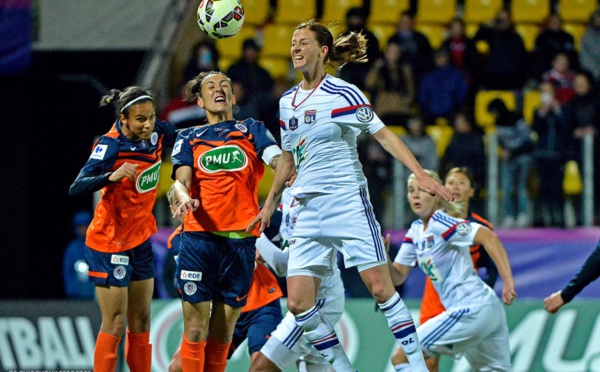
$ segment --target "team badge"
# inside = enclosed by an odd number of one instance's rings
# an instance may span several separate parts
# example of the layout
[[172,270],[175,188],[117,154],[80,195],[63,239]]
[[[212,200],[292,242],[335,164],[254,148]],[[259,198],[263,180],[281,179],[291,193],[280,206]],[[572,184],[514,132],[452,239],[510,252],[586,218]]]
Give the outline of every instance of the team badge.
[[100,160],[104,159],[104,157],[106,153],[108,145],[100,144],[98,144],[94,149],[92,153],[90,158],[93,159]]
[[115,278],[119,280],[123,279],[126,275],[126,269],[122,266],[118,266],[113,270],[113,274]]
[[364,123],[369,122],[370,122],[374,117],[373,109],[369,106],[365,105],[360,107],[356,110],[356,116],[358,120],[359,121]]
[[288,126],[289,130],[293,131],[297,129],[298,127],[298,119],[294,117],[290,119],[289,122]]
[[197,289],[197,287],[195,283],[191,282],[186,282],[184,286],[184,291],[186,294],[191,296],[192,295],[196,293]]
[[316,121],[316,110],[306,110],[304,114],[304,123],[308,125],[311,125],[315,123]]
[[153,132],[151,136],[150,141],[153,146],[157,144],[158,140],[158,134],[157,132]]
[[467,222],[460,222],[456,227],[456,231],[457,231],[459,235],[464,236],[468,235],[471,231],[472,229],[471,225]]
[[245,134],[246,133],[248,132],[248,128],[243,124],[238,124],[240,123],[236,124],[235,123],[235,127],[240,131]]
[[432,248],[434,244],[434,239],[433,235],[426,237],[426,244],[427,248]]

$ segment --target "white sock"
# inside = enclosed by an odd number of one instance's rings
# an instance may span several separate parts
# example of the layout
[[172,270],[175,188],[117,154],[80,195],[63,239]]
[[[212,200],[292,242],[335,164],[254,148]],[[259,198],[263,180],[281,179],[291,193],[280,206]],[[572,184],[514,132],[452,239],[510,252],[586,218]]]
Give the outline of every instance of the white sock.
[[423,355],[412,317],[398,293],[395,293],[387,302],[378,305],[388,320],[388,325],[394,336],[410,362],[410,366],[414,372],[421,371],[428,371],[426,367]]
[[397,372],[410,372],[412,371],[409,363],[401,363],[403,364],[394,365],[394,370]]
[[314,306],[305,312],[295,315],[297,325],[304,330],[304,335],[311,344],[318,350],[320,354],[330,362],[336,372],[355,371],[344,351],[331,324],[320,311],[318,307]]

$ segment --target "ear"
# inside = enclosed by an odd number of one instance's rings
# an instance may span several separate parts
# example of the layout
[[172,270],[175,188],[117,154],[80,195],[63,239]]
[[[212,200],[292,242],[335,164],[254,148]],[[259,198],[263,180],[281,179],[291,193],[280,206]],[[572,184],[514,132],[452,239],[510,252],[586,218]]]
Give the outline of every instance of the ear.
[[234,95],[232,95],[232,105],[235,105],[236,103],[236,96]]
[[323,59],[327,54],[329,50],[328,46],[324,45],[321,47],[320,54]]
[[127,124],[127,117],[122,113],[119,114],[119,119],[123,124]]
[[469,190],[469,198],[471,198],[475,196],[475,188],[471,187]]
[[197,105],[202,108],[204,108],[205,107],[204,102],[202,98],[197,98]]

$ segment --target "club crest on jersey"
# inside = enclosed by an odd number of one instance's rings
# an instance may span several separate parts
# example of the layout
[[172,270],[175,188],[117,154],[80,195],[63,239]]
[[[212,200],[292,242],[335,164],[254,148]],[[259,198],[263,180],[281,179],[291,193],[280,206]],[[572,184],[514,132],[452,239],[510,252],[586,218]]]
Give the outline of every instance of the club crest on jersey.
[[197,287],[195,283],[191,282],[186,282],[184,286],[184,291],[186,294],[191,296],[192,295],[197,292]]
[[157,144],[158,140],[158,134],[157,132],[153,132],[151,136],[150,141],[153,146]]
[[233,171],[237,171],[245,168],[248,163],[248,158],[244,151],[238,145],[226,145],[224,146],[217,147],[207,151],[198,158],[198,165],[203,172],[208,173],[214,173],[222,171],[232,172]]
[[297,129],[298,127],[298,119],[294,117],[290,119],[288,125],[289,130],[293,131]]
[[464,236],[468,235],[471,231],[472,229],[471,225],[467,222],[461,222],[456,226],[456,230],[459,235]]
[[431,235],[426,238],[426,247],[428,248],[432,248],[434,244],[434,237],[435,236]]
[[155,189],[158,185],[160,169],[161,165],[161,160],[149,168],[141,172],[138,177],[136,181],[136,187],[137,191],[141,193],[145,193]]
[[126,275],[126,269],[122,266],[118,266],[113,270],[113,274],[115,278],[119,280],[123,279]]
[[248,129],[244,124],[238,123],[234,125],[236,126],[235,127],[240,131],[245,134],[246,133],[248,132]]
[[306,110],[304,113],[304,123],[308,125],[311,125],[315,123],[316,121],[316,110]]
[[359,121],[364,123],[369,122],[374,118],[374,116],[373,109],[369,106],[365,105],[360,107],[356,110],[356,117]]
[[90,157],[92,159],[100,160],[104,159],[108,146],[109,145],[99,144],[94,148]]

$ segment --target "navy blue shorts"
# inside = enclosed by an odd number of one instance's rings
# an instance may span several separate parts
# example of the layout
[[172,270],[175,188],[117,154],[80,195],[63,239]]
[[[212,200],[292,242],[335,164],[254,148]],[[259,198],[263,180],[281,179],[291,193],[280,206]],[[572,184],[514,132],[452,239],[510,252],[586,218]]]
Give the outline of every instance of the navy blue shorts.
[[198,232],[189,233],[183,232],[181,236],[180,250],[176,274],[177,286],[182,296],[182,300],[192,303],[215,301],[237,308],[245,306],[252,279],[255,261],[255,246],[256,238],[252,237],[240,239],[232,239],[219,236],[210,233]]
[[151,245],[150,238],[136,247],[125,251],[113,253],[108,253],[97,251],[88,247],[86,251],[86,259],[89,266],[89,277],[92,282],[99,285],[123,287],[128,286],[130,281],[139,281],[156,277],[155,276],[154,253]]
[[231,350],[231,354],[248,337],[248,347],[250,355],[260,350],[267,341],[271,334],[277,327],[283,318],[281,309],[280,300],[276,299],[263,307],[247,312],[241,314],[235,326]]

